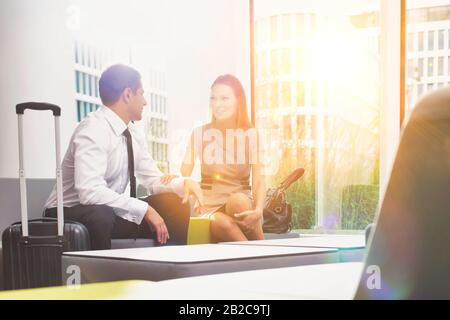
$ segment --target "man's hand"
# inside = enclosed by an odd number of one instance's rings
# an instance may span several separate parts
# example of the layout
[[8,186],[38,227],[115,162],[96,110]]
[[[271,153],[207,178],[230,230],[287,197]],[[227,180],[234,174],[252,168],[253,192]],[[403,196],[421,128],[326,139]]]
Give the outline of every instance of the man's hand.
[[200,205],[200,206],[204,206],[203,195],[202,191],[198,183],[191,179],[185,179],[184,182],[184,197],[182,201],[182,203],[187,203],[188,199],[191,194],[197,199]]
[[153,208],[149,206],[147,211],[144,217],[145,220],[156,233],[157,235],[157,241],[161,244],[165,244],[170,237],[165,223],[163,219],[161,217]]
[[236,222],[244,233],[252,230],[256,228],[263,216],[262,211],[256,210],[247,210],[249,211],[244,211],[240,213],[234,214],[235,219],[236,217]]
[[174,175],[163,175],[164,176],[161,176],[160,181],[163,185],[167,185],[175,178],[179,176]]

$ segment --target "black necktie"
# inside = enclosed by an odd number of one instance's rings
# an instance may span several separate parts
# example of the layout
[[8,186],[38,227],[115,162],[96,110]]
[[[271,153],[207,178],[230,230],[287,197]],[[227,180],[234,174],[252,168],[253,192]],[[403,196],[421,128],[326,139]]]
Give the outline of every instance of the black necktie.
[[134,158],[132,144],[132,138],[130,133],[128,129],[126,129],[123,133],[123,134],[126,138],[127,145],[128,159],[128,167],[130,182],[130,197],[132,197],[136,198],[136,179],[134,175]]

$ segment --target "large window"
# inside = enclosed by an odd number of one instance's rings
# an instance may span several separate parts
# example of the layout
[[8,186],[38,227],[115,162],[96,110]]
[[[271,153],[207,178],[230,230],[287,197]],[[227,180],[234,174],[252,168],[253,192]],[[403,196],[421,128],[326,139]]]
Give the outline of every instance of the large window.
[[[269,132],[271,151],[265,154],[270,158],[271,170],[267,172],[267,184],[274,187],[295,168],[304,167],[306,172],[303,178],[288,190],[288,200],[293,205],[294,229],[363,229],[373,221],[379,197],[380,111],[380,27],[379,0],[353,1],[288,1],[254,0],[257,66],[255,74],[256,110],[255,115],[257,126],[263,131]],[[264,73],[269,70],[269,77]]]
[[[418,38],[418,47],[409,46],[406,54],[408,59],[415,67],[406,69],[406,86],[411,89],[406,91],[405,120],[407,120],[412,110],[419,100],[423,96],[434,90],[450,85],[450,0],[435,1],[417,0],[407,0],[407,4],[406,8],[407,12],[407,43],[413,43],[416,36]],[[427,38],[427,46],[423,45],[425,34]]]

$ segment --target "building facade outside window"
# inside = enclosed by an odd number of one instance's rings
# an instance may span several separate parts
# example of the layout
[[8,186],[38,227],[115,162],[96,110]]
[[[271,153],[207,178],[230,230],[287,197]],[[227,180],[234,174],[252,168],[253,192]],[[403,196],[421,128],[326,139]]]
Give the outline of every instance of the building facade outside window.
[[276,170],[267,176],[267,185],[275,186],[295,168],[304,167],[306,172],[303,178],[288,190],[288,200],[293,207],[293,221],[295,229],[346,229],[361,230],[373,221],[378,200],[379,144],[379,19],[371,10],[379,7],[379,1],[361,1],[366,4],[359,14],[329,10],[330,6],[335,6],[334,1],[309,2],[307,6],[295,1],[281,1],[279,5],[270,0],[255,0],[255,31],[256,35],[255,50],[257,65],[255,74],[256,108],[256,124],[262,131],[267,130],[272,133],[270,144],[276,145],[271,154],[270,163],[278,163]]
[[[433,90],[450,85],[450,0],[446,1],[440,1],[438,5],[431,6],[428,1],[412,0],[407,0],[407,43],[414,42],[415,37],[418,37],[418,48],[408,45],[407,55],[407,59],[417,65],[417,70],[408,68],[406,70],[406,86],[413,89],[406,92],[405,120],[407,120],[414,106],[420,99],[424,95]],[[426,34],[427,44],[426,48],[420,43],[425,41],[423,39]],[[426,63],[426,68],[423,67],[423,63]],[[426,70],[426,74],[422,71]]]
[[[95,46],[77,39],[74,44],[75,100],[77,121],[80,122],[91,112],[95,111],[102,106],[99,94],[98,82],[102,71],[109,65],[116,62],[132,64],[132,50],[129,48],[124,48],[116,49],[112,47],[108,48],[99,48]],[[165,91],[165,83],[164,72],[153,69],[140,70],[143,80],[144,88],[148,105],[144,110],[142,124],[143,122],[143,128],[147,135],[147,140],[148,148],[154,160],[157,161],[159,168],[164,172],[169,173],[168,140],[167,125],[168,121],[167,110],[167,95]]]

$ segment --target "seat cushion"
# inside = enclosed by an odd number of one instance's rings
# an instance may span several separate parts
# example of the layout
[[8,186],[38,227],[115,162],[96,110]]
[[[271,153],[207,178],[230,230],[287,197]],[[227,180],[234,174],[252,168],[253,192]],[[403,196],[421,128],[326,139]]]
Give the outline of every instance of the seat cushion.
[[4,286],[3,288],[3,277],[4,279],[3,270],[3,263],[2,248],[1,241],[0,244],[0,290],[3,290]]
[[112,239],[111,244],[111,249],[135,248],[152,247],[156,245],[156,243],[154,239]]

